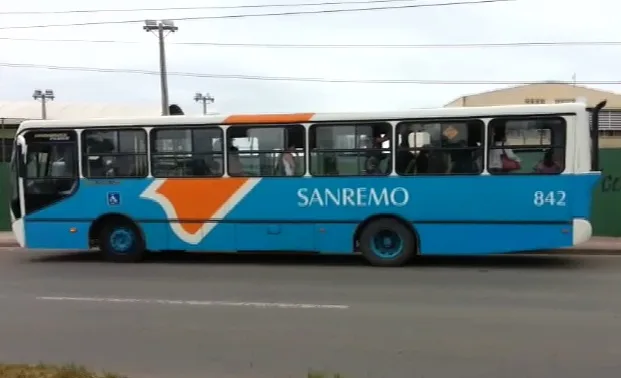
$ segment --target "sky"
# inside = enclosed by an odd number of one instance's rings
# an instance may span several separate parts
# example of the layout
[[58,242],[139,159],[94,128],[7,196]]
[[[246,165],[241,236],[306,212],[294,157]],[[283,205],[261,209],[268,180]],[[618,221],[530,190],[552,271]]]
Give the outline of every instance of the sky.
[[[574,1],[550,0],[515,0],[510,2],[339,13],[175,21],[180,30],[166,37],[166,46],[170,103],[180,104],[187,114],[199,114],[203,107],[192,100],[196,92],[210,93],[216,100],[208,108],[223,113],[354,111],[397,110],[442,106],[460,96],[500,88],[497,84],[342,83],[256,80],[174,76],[173,71],[203,74],[363,80],[494,80],[505,81],[570,80],[575,72],[578,81],[617,80],[621,46],[506,47],[502,48],[295,48],[231,47],[179,44],[187,42],[298,44],[436,44],[577,41],[614,41],[621,31],[617,21],[621,3],[610,0]],[[0,101],[32,100],[33,89],[53,89],[59,102],[125,103],[158,106],[161,102],[159,77],[155,75],[66,71],[1,66],[8,63],[159,71],[157,37],[142,30],[142,23],[24,29],[1,29],[12,26],[120,20],[168,19],[190,17],[421,4],[446,3],[452,0],[413,0],[393,3],[274,8],[183,10],[113,13],[18,15],[0,14]],[[0,12],[183,7],[314,3],[328,0],[178,0],[174,1],[110,0],[103,2],[68,0],[30,0],[26,2],[0,1]],[[123,43],[50,42],[13,40],[9,38],[108,40],[135,42]],[[620,85],[593,86],[606,90],[621,91]]]

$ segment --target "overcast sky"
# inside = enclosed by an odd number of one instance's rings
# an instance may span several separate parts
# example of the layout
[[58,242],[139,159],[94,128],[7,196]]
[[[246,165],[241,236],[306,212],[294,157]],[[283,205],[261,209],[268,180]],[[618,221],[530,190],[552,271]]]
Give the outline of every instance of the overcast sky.
[[[621,3],[610,0],[575,1],[549,0],[518,0],[514,2],[328,14],[178,21],[179,31],[167,37],[168,71],[220,74],[363,80],[421,79],[444,80],[570,80],[575,71],[578,80],[615,80],[619,78],[620,46],[600,47],[456,48],[430,49],[325,48],[315,49],[191,46],[175,44],[184,42],[323,44],[422,44],[613,40],[621,33],[618,19]],[[441,106],[462,95],[493,89],[494,85],[364,84],[198,78],[169,76],[170,102],[179,103],[189,113],[200,112],[201,108],[191,100],[196,91],[210,92],[217,100],[212,108],[222,112],[266,112],[380,110]],[[142,24],[132,24],[13,30],[0,30],[0,38],[78,39],[135,41],[135,44],[65,43],[0,40],[0,63],[17,63],[128,69],[158,70],[157,37],[142,30]],[[117,73],[76,72],[0,67],[0,100],[30,100],[34,88],[53,88],[58,101],[149,104],[157,106],[160,100],[158,76]],[[110,0],[103,2],[67,0],[0,1],[0,12],[87,9],[179,7],[321,2],[327,0],[123,0]],[[0,15],[0,27],[26,25],[91,21],[186,17],[345,8],[336,5],[313,7],[108,13],[60,15]],[[345,7],[393,6],[411,3],[442,3],[450,0],[421,0],[386,4],[350,5]],[[612,84],[600,88],[607,90],[621,90]]]

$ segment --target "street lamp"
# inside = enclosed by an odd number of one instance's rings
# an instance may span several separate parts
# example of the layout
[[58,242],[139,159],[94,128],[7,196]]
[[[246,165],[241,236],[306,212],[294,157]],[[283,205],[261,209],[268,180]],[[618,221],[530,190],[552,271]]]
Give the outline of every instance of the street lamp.
[[166,57],[164,40],[166,36],[163,32],[176,32],[178,29],[171,20],[163,20],[159,21],[153,20],[146,20],[143,29],[148,32],[152,32],[157,31],[157,35],[159,42],[160,77],[161,84],[162,110],[162,115],[169,115],[169,108],[168,89],[167,78]]
[[47,89],[44,91],[37,89],[33,92],[32,96],[34,100],[41,100],[42,108],[41,107],[42,115],[42,119],[47,119],[47,109],[46,104],[47,100],[49,100],[53,101],[55,98],[54,91],[50,89]]
[[197,92],[194,97],[195,102],[202,102],[203,106],[203,115],[207,115],[207,103],[211,104],[215,102],[215,98],[210,95],[209,93],[203,94],[199,92]]

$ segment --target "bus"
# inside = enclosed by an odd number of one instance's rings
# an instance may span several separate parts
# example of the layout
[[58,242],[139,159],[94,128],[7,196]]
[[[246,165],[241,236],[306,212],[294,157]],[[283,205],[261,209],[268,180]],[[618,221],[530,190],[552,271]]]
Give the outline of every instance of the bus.
[[11,163],[12,196],[10,206],[13,233],[21,247],[33,250],[97,250],[110,262],[140,262],[150,253],[178,251],[189,252],[358,254],[372,266],[401,266],[420,255],[484,255],[547,250],[579,245],[593,236],[590,220],[592,191],[600,176],[598,168],[598,115],[605,101],[590,109],[583,103],[426,109],[386,112],[173,116],[71,120],[32,120],[23,122],[17,130]]

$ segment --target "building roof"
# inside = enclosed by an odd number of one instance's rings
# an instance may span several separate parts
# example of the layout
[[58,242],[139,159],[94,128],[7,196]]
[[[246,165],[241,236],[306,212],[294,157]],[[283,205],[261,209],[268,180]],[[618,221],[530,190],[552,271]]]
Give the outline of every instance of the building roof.
[[[147,116],[157,116],[161,115],[161,107],[158,105],[141,105],[89,103],[71,103],[52,101],[46,102],[47,112],[47,118],[51,120],[70,120],[90,118],[124,117]],[[4,119],[6,124],[17,123],[27,119],[41,119],[42,114],[41,103],[37,101],[32,100],[30,101],[0,101],[0,120]]]
[[445,105],[446,107],[475,106],[504,105],[517,104],[524,104],[525,99],[544,100],[548,103],[553,103],[558,100],[571,100],[578,101],[579,98],[584,98],[588,106],[592,107],[603,100],[607,100],[606,109],[621,109],[621,94],[568,83],[552,81],[548,81],[539,83],[529,84],[497,89],[476,94],[465,95],[458,98]]

